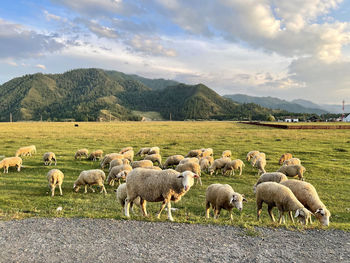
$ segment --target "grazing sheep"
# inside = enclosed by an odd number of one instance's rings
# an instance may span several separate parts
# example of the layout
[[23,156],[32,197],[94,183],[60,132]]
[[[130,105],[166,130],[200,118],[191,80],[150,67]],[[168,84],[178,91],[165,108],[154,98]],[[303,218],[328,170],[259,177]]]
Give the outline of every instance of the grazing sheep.
[[141,167],[144,169],[150,169],[155,170],[159,170],[159,171],[163,169],[157,166],[150,166],[148,167]]
[[200,174],[201,176],[201,169],[199,164],[197,163],[192,162],[188,162],[186,163],[177,165],[176,169],[175,170],[179,172],[183,172],[188,171],[194,172],[193,173],[198,175],[198,178],[197,183],[199,182],[201,186],[202,184],[201,179]]
[[73,186],[73,189],[77,192],[79,191],[80,187],[81,186],[85,186],[85,190],[84,193],[87,193],[87,185],[93,191],[91,192],[95,192],[95,190],[90,186],[94,185],[98,185],[102,188],[101,193],[103,193],[107,194],[106,190],[104,186],[104,182],[106,178],[105,172],[99,169],[93,169],[91,170],[85,170],[81,172],[79,176],[75,182]]
[[161,166],[162,159],[160,154],[153,154],[145,156],[144,160],[149,160],[153,162],[154,163],[156,163],[157,162],[159,167],[160,166]]
[[31,146],[22,147],[17,150],[15,154],[15,157],[22,156],[29,156],[27,155],[31,156],[31,155],[36,153],[36,149],[35,145],[29,145]]
[[243,208],[243,201],[247,202],[244,196],[240,194],[235,192],[230,185],[226,184],[212,184],[208,186],[206,193],[206,218],[209,218],[209,210],[211,205],[214,212],[214,218],[217,219],[220,213],[221,209],[229,210],[230,215],[230,219],[233,220],[232,212],[232,208],[236,207],[241,212]]
[[102,159],[101,164],[100,163],[102,170],[107,164],[108,166],[110,162],[115,159],[124,159],[124,156],[122,154],[116,153],[111,153],[106,155],[104,155],[106,156]]
[[148,155],[159,154],[160,154],[160,148],[158,147],[151,147],[148,153]]
[[199,161],[199,163],[201,171],[202,171],[208,172],[210,165],[209,160],[206,158],[201,158]]
[[290,153],[286,153],[282,154],[282,155],[279,160],[279,165],[282,165],[284,161],[288,160],[292,158],[292,154]]
[[259,151],[252,151],[248,152],[246,159],[247,161],[251,161],[249,160],[255,156],[255,155],[259,153]]
[[123,154],[128,151],[133,151],[133,147],[124,147],[124,149],[123,147],[119,153],[122,154]]
[[109,172],[113,167],[125,164],[130,164],[130,161],[127,159],[115,159],[111,161],[109,165]]
[[213,150],[212,148],[208,148],[206,149],[202,149],[202,152],[199,157],[201,158],[211,156],[213,156]]
[[[123,165],[115,166],[109,171],[109,173],[107,179],[107,184],[114,186],[114,184],[115,180],[121,181],[120,180],[121,178],[119,177],[124,176],[126,177],[129,172],[132,171],[133,168],[128,164],[121,164]],[[126,172],[122,175],[117,176],[119,175],[118,174],[123,171],[125,171]]]
[[271,173],[265,173],[261,175],[257,182],[254,186],[253,188],[254,194],[256,191],[257,184],[258,185],[264,182],[273,182],[280,183],[284,181],[288,180],[288,179],[285,174],[278,172],[273,172]]
[[197,158],[201,155],[202,151],[201,149],[197,149],[195,150],[190,150],[186,156],[185,157],[185,158],[190,157],[195,157]]
[[147,169],[137,168],[130,172],[126,180],[127,190],[127,198],[125,204],[125,217],[130,217],[129,213],[130,203],[134,201],[138,197],[140,197],[141,209],[144,216],[147,216],[146,206],[146,202],[162,202],[162,206],[157,215],[157,218],[160,218],[161,213],[167,204],[168,216],[169,221],[174,221],[171,212],[171,205],[170,201],[179,201],[183,195],[187,193],[193,185],[194,179],[199,176],[189,171],[179,173],[171,169],[159,171]]
[[100,160],[102,158],[103,154],[103,150],[99,150],[101,149],[97,150],[93,152],[89,155],[88,160],[97,161],[95,160]]
[[141,148],[136,154],[136,156],[143,156],[148,154],[151,148],[147,147],[148,148]]
[[284,174],[289,177],[293,177],[298,176],[299,179],[303,181],[304,180],[303,175],[306,170],[305,167],[304,167],[300,165],[284,165],[280,167],[277,172],[280,172]]
[[[256,189],[257,218],[259,221],[262,208],[262,204],[265,202],[268,206],[268,212],[270,217],[273,222],[275,221],[272,211],[273,207],[277,207],[279,211],[279,223],[281,224],[284,219],[284,212],[296,211],[295,217],[299,217],[303,224],[306,225],[308,222],[311,215],[311,212],[306,209],[298,200],[293,193],[289,188],[281,184],[274,182],[265,182],[258,185]],[[292,222],[294,222],[293,218],[291,217],[291,213],[288,214],[291,218]]]
[[51,152],[47,152],[45,153],[44,153],[43,157],[44,165],[51,165],[52,163],[53,160],[55,163],[55,167],[57,164],[57,159],[55,155],[55,153]]
[[123,153],[123,158],[126,159],[127,159],[131,162],[133,161],[134,155],[134,151],[132,150],[130,150]]
[[55,190],[55,189],[57,185],[58,185],[61,197],[63,195],[61,186],[63,182],[64,176],[64,175],[60,170],[56,169],[51,169],[47,174],[47,178],[49,185],[50,190],[51,188],[51,195],[53,198]]
[[222,158],[229,158],[233,155],[232,154],[230,150],[226,150],[222,152]]
[[166,169],[170,166],[178,165],[180,162],[180,161],[184,159],[184,156],[182,155],[173,155],[168,157],[163,165],[163,168]]
[[258,169],[258,176],[260,176],[260,174],[266,173],[265,169],[266,163],[266,159],[262,157],[261,157],[259,158],[258,158],[255,164],[255,165]]
[[[329,226],[329,219],[331,215],[329,211],[320,199],[315,188],[309,183],[297,180],[292,179],[287,181],[282,182],[281,184],[289,188],[293,192],[296,197],[306,208],[312,212],[322,225]],[[310,216],[310,224],[311,222],[311,218]]]
[[87,158],[88,158],[88,149],[83,148],[83,149],[76,150],[78,151],[75,153],[75,160],[76,158],[77,160],[78,156],[81,161],[81,157],[84,156]]
[[208,156],[200,158],[203,159],[207,159],[209,163],[209,165],[212,165],[214,162],[214,158],[211,156]]
[[138,161],[135,161],[131,163],[131,165],[133,169],[138,168],[152,167],[153,166],[153,162],[149,160],[142,160]]
[[[127,197],[127,188],[126,183],[124,183],[120,185],[119,186],[115,191],[116,193],[116,197],[119,202],[124,209],[125,203],[125,201]],[[133,204],[133,203],[140,207],[140,197],[137,197],[134,201],[134,202],[130,204],[131,209]]]
[[265,153],[261,152],[257,153],[259,154],[254,155],[254,158],[253,156],[251,160],[250,160],[252,167],[256,167],[256,164],[259,158],[261,158],[265,159],[266,162],[266,157]]
[[17,167],[17,171],[20,172],[22,164],[22,159],[19,157],[7,157],[9,158],[4,158],[4,159],[0,161],[0,169],[3,168],[4,168],[4,173],[8,173],[9,166],[10,167],[18,166]]
[[198,163],[199,165],[199,159],[195,157],[189,157],[182,159],[179,163],[179,164],[183,164],[189,162]]
[[292,158],[288,160],[285,160],[283,163],[283,165],[301,165],[301,163],[300,159],[296,158]]
[[219,159],[214,160],[214,162],[209,168],[209,172],[211,176],[215,171],[216,176],[217,175],[219,170],[225,167],[226,164],[232,160],[229,158],[221,158]]
[[231,172],[228,174],[235,175],[234,170],[239,170],[240,174],[239,172],[240,177],[242,174],[243,167],[245,167],[245,165],[242,160],[238,159],[231,161],[227,163],[226,164],[223,169],[223,173],[224,175],[229,171]]

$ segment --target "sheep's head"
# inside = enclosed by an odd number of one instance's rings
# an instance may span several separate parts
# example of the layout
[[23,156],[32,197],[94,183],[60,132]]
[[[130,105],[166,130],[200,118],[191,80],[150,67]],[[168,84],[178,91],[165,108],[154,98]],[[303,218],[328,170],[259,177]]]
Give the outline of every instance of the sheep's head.
[[321,224],[325,226],[329,226],[329,219],[331,215],[331,213],[325,208],[321,208],[317,209],[315,213],[315,217],[319,220]]
[[187,191],[193,186],[194,182],[194,178],[198,178],[200,176],[190,171],[185,171],[177,176],[177,178],[181,178],[182,180],[182,184],[184,188],[185,191]]
[[307,225],[307,223],[310,219],[312,213],[310,211],[303,207],[304,208],[301,208],[297,209],[294,217],[296,218],[298,217],[300,222],[305,225]]
[[231,205],[235,207],[240,211],[242,211],[243,207],[243,202],[247,202],[247,201],[244,195],[242,194],[243,195],[236,193],[234,193],[231,198],[230,201]]
[[128,176],[129,171],[124,170],[126,171],[122,171],[117,174],[116,177],[117,180],[121,179],[126,180],[127,174]]
[[79,186],[75,183],[74,182],[73,189],[75,192],[78,192],[80,188],[80,186]]

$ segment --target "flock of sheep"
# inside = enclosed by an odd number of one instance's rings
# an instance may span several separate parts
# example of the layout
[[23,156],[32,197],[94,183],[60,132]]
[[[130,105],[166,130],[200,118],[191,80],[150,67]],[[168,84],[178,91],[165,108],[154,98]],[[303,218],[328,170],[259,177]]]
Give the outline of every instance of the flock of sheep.
[[[73,188],[77,193],[83,185],[87,194],[88,187],[94,192],[92,185],[98,185],[101,189],[101,193],[107,194],[104,184],[107,177],[103,169],[109,165],[109,172],[107,178],[107,183],[112,186],[117,180],[120,186],[115,190],[117,199],[123,207],[126,217],[130,217],[129,211],[134,203],[140,207],[143,215],[147,217],[146,202],[163,202],[157,216],[159,218],[163,210],[167,205],[168,220],[173,221],[171,210],[171,201],[179,201],[193,186],[195,177],[201,185],[201,173],[205,172],[211,175],[221,173],[225,175],[234,175],[234,171],[238,169],[240,176],[245,165],[241,159],[231,160],[231,151],[227,150],[223,152],[221,158],[213,160],[213,148],[190,150],[186,156],[178,155],[171,155],[163,164],[159,147],[141,148],[135,156],[142,156],[142,160],[134,161],[134,152],[132,147],[124,147],[120,152],[107,154],[103,158],[103,150],[97,150],[89,154],[87,149],[80,149],[75,154],[75,159],[85,158],[93,161],[100,160],[101,169],[86,170],[81,172],[74,184]],[[253,188],[256,195],[257,213],[258,221],[262,210],[262,204],[266,203],[268,207],[268,213],[272,221],[275,221],[272,210],[276,206],[279,211],[279,224],[285,221],[284,214],[288,212],[290,219],[294,222],[292,212],[296,212],[294,217],[304,224],[311,223],[311,216],[314,215],[322,225],[328,226],[330,213],[319,197],[315,189],[310,183],[304,182],[303,175],[305,169],[298,158],[293,158],[290,153],[283,154],[279,161],[280,167],[277,172],[265,172],[266,160],[265,152],[252,151],[247,154],[246,160],[253,166],[257,168],[259,178]],[[221,209],[228,210],[232,221],[231,211],[235,207],[241,211],[246,200],[243,194],[235,192],[229,184],[210,184],[206,191],[206,218],[209,218],[210,206],[214,210],[214,219],[219,216]],[[0,163],[0,169],[4,167],[4,173],[8,173],[8,167],[17,167],[18,173],[23,165],[20,156],[30,156],[36,153],[36,147],[32,145],[27,147],[21,147],[16,152],[15,157],[4,158]],[[53,196],[57,185],[61,196],[64,174],[58,169],[53,169],[48,172],[47,177],[52,196]],[[48,152],[43,155],[44,165],[58,164],[54,152]],[[289,179],[286,177],[297,177],[301,180]],[[127,181],[121,184],[121,180]]]

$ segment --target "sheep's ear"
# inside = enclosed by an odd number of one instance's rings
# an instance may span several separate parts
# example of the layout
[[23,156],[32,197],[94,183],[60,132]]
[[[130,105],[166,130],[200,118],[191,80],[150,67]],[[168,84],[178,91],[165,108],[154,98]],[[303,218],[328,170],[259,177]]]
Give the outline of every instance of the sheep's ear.
[[76,186],[76,185],[75,183],[73,186],[73,190]]
[[243,199],[242,200],[243,202],[247,202],[247,200],[244,195],[243,193],[242,195],[241,195]]
[[297,218],[299,215],[299,208],[298,211],[297,209],[294,217]]
[[182,173],[178,175],[177,178],[184,178],[184,175]]
[[325,215],[325,210],[324,212],[323,208],[320,208],[316,210],[315,214],[319,213],[320,214],[323,216]]

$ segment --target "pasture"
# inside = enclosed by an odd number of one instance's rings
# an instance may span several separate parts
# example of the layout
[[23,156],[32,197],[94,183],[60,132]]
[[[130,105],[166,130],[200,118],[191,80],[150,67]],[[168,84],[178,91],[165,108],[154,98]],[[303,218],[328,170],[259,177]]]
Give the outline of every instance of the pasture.
[[[346,130],[284,130],[240,124],[232,122],[122,122],[100,123],[79,123],[79,127],[74,127],[74,123],[54,123],[40,122],[36,123],[0,123],[0,137],[1,141],[0,154],[7,157],[13,156],[19,147],[34,144],[37,149],[37,154],[31,157],[23,157],[23,167],[20,173],[11,167],[8,174],[0,173],[0,220],[20,219],[31,217],[71,217],[124,219],[123,211],[117,202],[113,191],[117,186],[105,186],[109,195],[105,196],[98,192],[85,194],[82,189],[77,193],[73,192],[72,185],[82,170],[99,168],[99,163],[85,160],[74,160],[74,155],[77,149],[88,148],[90,152],[100,148],[106,153],[117,152],[125,146],[133,146],[135,153],[142,147],[160,146],[163,163],[168,156],[175,154],[185,154],[191,149],[212,147],[214,151],[214,157],[218,158],[224,150],[232,150],[232,159],[239,158],[245,162],[242,176],[230,176],[202,174],[203,186],[196,185],[177,203],[171,205],[179,210],[172,212],[176,222],[211,224],[229,224],[250,228],[254,226],[277,226],[271,222],[264,204],[261,223],[256,220],[256,210],[255,197],[252,188],[257,179],[257,171],[245,159],[247,152],[254,150],[265,152],[267,159],[266,171],[275,171],[279,168],[278,161],[282,153],[289,152],[302,161],[302,165],[306,167],[305,180],[315,186],[321,199],[331,212],[330,227],[350,231],[350,168],[349,164],[350,146],[350,133]],[[232,223],[227,212],[223,210],[218,220],[205,220],[205,189],[211,183],[229,183],[235,191],[244,194],[248,200],[241,213],[234,209]],[[46,175],[51,168],[59,168],[65,175],[63,186],[63,196],[59,196],[58,187],[54,198],[50,197]],[[157,220],[155,214],[160,207],[160,203],[148,203],[147,208],[150,215],[144,219],[137,208],[130,218],[138,220],[163,221],[167,219],[166,212],[162,213],[161,219]],[[48,151],[54,152],[58,160],[57,166],[45,167],[41,156]],[[292,225],[287,218],[287,228],[303,228],[298,224]],[[317,221],[306,228],[322,228]],[[64,207],[60,213],[55,210],[60,206]],[[277,217],[277,208],[273,209]],[[108,169],[104,170],[108,176]]]

